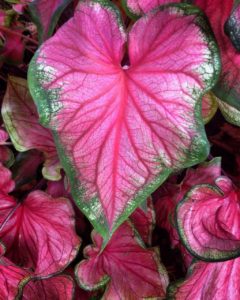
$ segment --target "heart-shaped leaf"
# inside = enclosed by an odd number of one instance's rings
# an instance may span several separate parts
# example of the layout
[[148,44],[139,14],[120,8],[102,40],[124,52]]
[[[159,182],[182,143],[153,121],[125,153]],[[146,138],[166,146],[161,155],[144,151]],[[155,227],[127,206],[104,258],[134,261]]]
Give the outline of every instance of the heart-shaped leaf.
[[9,196],[0,194],[1,201],[0,214],[0,225],[1,223],[0,239],[5,243],[7,250],[5,255],[15,263],[30,269],[34,271],[35,276],[43,278],[63,270],[76,256],[80,245],[80,240],[75,232],[74,213],[70,203],[66,198],[58,198],[54,199],[42,191],[34,191],[27,196],[22,203],[16,203],[15,199]]
[[48,279],[31,281],[24,287],[22,300],[33,300],[31,299],[38,300],[71,300],[75,298],[73,298],[74,292],[74,283],[70,276],[62,275],[57,275],[59,276],[55,276]]
[[240,234],[239,230],[240,220],[239,208],[240,204],[240,192],[234,189],[230,180],[226,177],[219,177],[216,181],[216,186],[208,185],[200,185],[196,186],[190,190],[182,201],[178,204],[176,212],[176,220],[179,234],[185,246],[190,251],[192,255],[204,260],[211,261],[220,261],[229,259],[240,256]]
[[[107,239],[114,231],[148,195],[154,191],[167,177],[174,170],[195,164],[204,159],[208,152],[208,144],[201,119],[201,105],[199,99],[215,82],[219,69],[217,48],[200,11],[188,5],[175,5],[155,10],[136,22],[127,36],[115,9],[107,3],[103,4],[92,2],[81,2],[73,18],[63,25],[54,36],[41,47],[32,61],[29,71],[29,81],[31,93],[38,106],[42,123],[53,129],[63,165],[70,180],[72,192],[75,200],[94,226]],[[128,38],[128,44],[130,65],[121,66],[125,44]],[[146,36],[146,30],[152,34]]]
[[36,149],[44,153],[45,158],[45,162],[43,170],[43,175],[50,180],[58,180],[61,178],[59,161],[57,155],[56,149],[51,132],[39,124],[37,109],[29,93],[26,80],[21,78],[13,77],[9,77],[8,84],[6,94],[5,94],[2,106],[2,116],[7,130],[16,149],[21,152],[32,149]]
[[178,300],[226,300],[224,299],[238,300],[240,297],[240,286],[239,282],[240,264],[240,257],[226,262],[208,263],[199,261],[193,264],[189,270],[187,278],[183,281],[180,281],[173,284],[168,288],[168,295],[167,299]]
[[66,7],[71,1],[71,0],[33,0],[29,5],[29,9],[33,20],[36,24],[38,29],[38,36],[40,43],[41,43],[51,36],[54,30],[60,16]]
[[181,0],[122,0],[122,2],[127,14],[134,19],[138,16],[142,15],[157,7],[161,5],[165,5],[165,4],[181,2]]
[[164,299],[166,287],[168,283],[168,279],[165,270],[160,264],[158,254],[155,249],[145,249],[142,242],[137,236],[131,224],[125,221],[114,234],[105,248],[101,252],[103,240],[101,236],[95,232],[92,235],[94,244],[85,248],[84,253],[88,259],[81,261],[76,268],[76,274],[78,282],[84,289],[91,290],[97,289],[108,283],[103,299],[117,299],[115,300],[128,299],[134,300],[150,298]]

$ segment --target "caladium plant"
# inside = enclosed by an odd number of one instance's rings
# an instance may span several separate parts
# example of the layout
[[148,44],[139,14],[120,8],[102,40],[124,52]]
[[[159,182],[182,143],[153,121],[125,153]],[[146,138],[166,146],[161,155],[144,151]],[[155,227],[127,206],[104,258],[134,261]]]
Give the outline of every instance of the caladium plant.
[[108,300],[163,299],[198,300],[239,300],[239,260],[240,254],[239,231],[240,147],[239,70],[239,23],[240,8],[239,1],[197,0],[5,0],[0,2],[0,214],[0,299]]
[[[42,123],[53,130],[61,160],[70,181],[75,200],[97,230],[107,239],[114,231],[145,198],[164,181],[172,171],[195,164],[205,158],[208,152],[208,146],[200,115],[201,110],[200,97],[215,84],[219,70],[218,53],[211,35],[206,35],[208,28],[200,11],[187,5],[175,5],[159,9],[138,20],[127,34],[115,8],[107,3],[84,2],[79,5],[73,18],[61,27],[54,36],[41,47],[32,61],[29,71],[30,91],[38,107]],[[146,40],[146,30],[152,31]],[[128,42],[128,55],[124,48]],[[199,59],[192,60],[193,55]]]

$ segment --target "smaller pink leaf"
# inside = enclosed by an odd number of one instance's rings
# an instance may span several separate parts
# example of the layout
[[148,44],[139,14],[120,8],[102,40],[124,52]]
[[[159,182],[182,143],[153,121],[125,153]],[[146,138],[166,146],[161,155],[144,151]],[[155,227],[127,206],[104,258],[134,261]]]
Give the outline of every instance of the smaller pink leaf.
[[74,283],[71,277],[66,275],[57,275],[59,276],[55,276],[48,279],[40,280],[33,280],[31,281],[24,287],[22,300],[71,300],[73,299],[74,291]]
[[182,241],[192,255],[204,260],[211,261],[219,261],[229,259],[240,256],[240,233],[239,229],[240,223],[240,214],[239,210],[240,198],[240,192],[233,187],[231,181],[226,177],[219,177],[216,181],[216,185],[198,185],[194,187],[188,192],[183,200],[178,204],[176,214],[176,219],[178,231]]
[[45,158],[45,162],[43,170],[43,175],[50,180],[58,180],[61,178],[60,171],[60,167],[54,142],[50,130],[43,127],[39,124],[37,109],[29,93],[26,80],[21,78],[13,77],[9,77],[8,84],[6,94],[5,94],[2,106],[2,115],[7,130],[16,149],[21,152],[32,149],[36,149],[44,153]]
[[240,258],[229,260],[230,261],[222,262],[208,263],[200,261],[193,264],[189,270],[186,278],[184,281],[180,281],[173,284],[168,288],[168,299],[177,300],[224,300],[228,299],[235,300],[240,300],[240,284],[239,280],[240,266]]
[[3,223],[7,217],[8,221],[1,227],[0,237],[7,247],[6,256],[16,263],[33,270],[36,276],[41,277],[46,277],[63,270],[75,257],[80,246],[80,239],[75,233],[74,213],[72,207],[68,199],[62,198],[58,198],[54,199],[47,194],[41,191],[33,191],[22,203],[18,203],[11,197],[1,197],[0,219],[0,223]]
[[20,267],[16,266],[9,261],[9,260],[4,257],[1,257],[0,260],[0,300],[5,300],[20,299],[19,297],[21,296],[23,287],[30,279],[30,273],[26,270],[20,268]]
[[155,226],[155,213],[152,200],[150,196],[146,202],[146,210],[145,210],[140,207],[135,210],[130,217],[130,219],[134,225],[134,226],[139,233],[141,237],[145,244],[150,246],[152,242],[152,232]]
[[58,20],[61,14],[66,7],[71,1],[71,0],[33,0],[29,5],[30,12],[33,20],[36,24],[38,28],[38,35],[40,43],[41,43],[51,36],[54,30]]
[[127,14],[131,17],[136,18],[136,17],[144,14],[155,8],[156,8],[161,5],[165,5],[165,4],[181,2],[181,0],[123,0],[123,4]]
[[129,222],[125,222],[119,227],[103,250],[102,249],[103,238],[98,234],[94,232],[92,236],[94,244],[85,248],[84,253],[87,259],[80,262],[76,269],[77,280],[82,287],[88,290],[96,289],[108,283],[103,299],[129,299],[134,300],[158,297],[158,299],[163,299],[165,295],[165,290],[168,283],[168,279],[165,270],[160,264],[158,254],[154,249],[145,249],[142,243],[137,237],[132,226]]

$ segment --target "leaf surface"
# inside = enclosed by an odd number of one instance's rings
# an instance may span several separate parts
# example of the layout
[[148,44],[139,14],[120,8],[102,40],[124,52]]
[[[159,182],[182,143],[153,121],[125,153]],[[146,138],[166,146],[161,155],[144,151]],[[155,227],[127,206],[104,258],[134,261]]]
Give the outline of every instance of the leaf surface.
[[26,80],[18,77],[9,77],[8,84],[6,94],[5,94],[2,106],[2,114],[5,126],[16,149],[21,152],[32,149],[36,149],[44,153],[45,158],[45,162],[43,170],[43,175],[50,180],[58,180],[61,178],[60,171],[60,167],[55,146],[51,132],[39,124],[37,109],[29,93]]
[[240,232],[239,234],[240,218],[239,211],[240,195],[239,191],[234,188],[230,180],[226,177],[217,177],[215,186],[209,185],[199,185],[194,187],[190,190],[182,201],[178,204],[176,212],[176,219],[178,231],[182,241],[192,255],[204,260],[211,261],[219,261],[229,259],[240,256]]
[[85,248],[84,253],[87,259],[80,262],[77,266],[75,272],[79,283],[84,289],[91,290],[97,289],[108,283],[103,299],[131,299],[133,300],[158,297],[158,299],[164,299],[166,287],[168,283],[168,279],[165,270],[160,264],[158,254],[154,249],[144,249],[142,241],[138,239],[131,224],[125,221],[118,229],[102,252],[101,249],[103,240],[100,235],[94,232],[92,236],[94,244]]
[[[75,200],[94,226],[107,239],[142,201],[162,183],[172,171],[183,167],[187,167],[205,159],[208,152],[208,146],[200,116],[200,96],[214,84],[218,70],[218,56],[213,40],[205,35],[207,28],[200,12],[188,5],[168,7],[150,13],[136,22],[127,36],[117,14],[113,8],[99,3],[83,2],[73,18],[60,28],[54,36],[42,46],[31,63],[29,74],[30,90],[38,106],[42,123],[53,129],[63,165],[70,180],[72,192]],[[121,65],[127,38],[128,42],[130,64]],[[146,38],[146,29],[151,33]]]
[[189,270],[187,278],[183,281],[179,281],[172,285],[168,289],[168,299],[177,300],[219,300],[225,299],[238,300],[240,296],[239,276],[240,268],[240,258],[235,259],[224,262],[210,263],[200,261],[193,264]]
[[75,232],[74,213],[70,203],[66,198],[53,198],[41,191],[34,191],[27,196],[22,203],[17,203],[13,197],[1,195],[0,222],[2,225],[0,235],[1,240],[5,243],[7,250],[5,255],[15,263],[21,265],[34,271],[35,276],[42,278],[61,271],[74,259],[80,246],[80,240]]

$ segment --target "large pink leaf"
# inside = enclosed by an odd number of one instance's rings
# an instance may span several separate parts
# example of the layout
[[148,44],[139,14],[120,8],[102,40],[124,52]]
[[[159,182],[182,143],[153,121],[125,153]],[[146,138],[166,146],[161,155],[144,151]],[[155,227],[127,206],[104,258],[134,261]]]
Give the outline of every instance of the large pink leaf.
[[19,151],[26,151],[32,149],[36,149],[44,153],[45,157],[45,162],[43,170],[43,174],[47,179],[54,180],[58,180],[61,178],[60,171],[60,167],[51,131],[39,125],[37,109],[29,93],[26,80],[21,78],[13,77],[9,77],[8,84],[6,94],[5,94],[2,106],[2,115],[7,130],[15,147]]
[[59,275],[48,279],[31,281],[24,287],[22,300],[71,300],[73,299],[74,291],[74,283],[70,276],[63,275]]
[[158,297],[158,299],[163,299],[165,294],[165,290],[168,283],[168,278],[162,266],[160,266],[158,254],[154,249],[146,249],[142,246],[142,242],[137,237],[131,224],[125,221],[118,229],[102,252],[101,250],[103,239],[99,234],[93,233],[92,237],[94,245],[86,247],[84,251],[85,255],[88,259],[81,261],[76,268],[76,275],[79,283],[84,289],[91,290],[97,289],[109,281],[106,291],[102,299],[129,299],[134,300]]
[[150,196],[146,201],[146,208],[139,207],[131,214],[130,219],[134,225],[134,226],[139,233],[142,239],[146,245],[151,245],[152,241],[152,232],[155,226],[155,213],[152,200]]
[[38,37],[40,42],[42,42],[52,35],[58,20],[61,14],[66,7],[71,1],[71,0],[33,0],[29,5],[30,12],[33,20],[36,24],[38,28]]
[[[239,50],[235,48],[236,42],[236,39],[234,44],[227,34],[228,28],[228,24],[227,22],[230,16],[233,9],[234,0],[225,1],[213,0],[195,0],[194,3],[204,10],[204,11],[208,17],[219,45],[222,65],[222,69],[219,82],[214,89],[214,93],[216,94],[218,98],[226,102],[240,111],[240,100],[239,102],[240,88],[239,84],[240,78],[240,57]],[[233,28],[229,28],[234,34],[238,32],[240,28],[240,24],[239,20],[240,14],[233,14],[231,21],[234,21],[235,25]],[[231,120],[230,114],[228,120]]]
[[181,0],[123,0],[123,5],[130,17],[134,17],[135,18],[137,16],[142,15],[157,7],[161,5],[165,5],[165,4],[181,2]]
[[1,228],[0,235],[0,239],[5,243],[7,250],[5,255],[15,263],[34,270],[35,276],[46,277],[62,270],[74,259],[78,251],[80,244],[80,240],[75,232],[74,213],[70,203],[66,198],[53,198],[41,191],[34,191],[22,202],[16,203],[15,199],[9,196],[1,196],[0,219]]
[[184,281],[180,281],[170,286],[168,290],[168,299],[177,300],[225,300],[227,299],[236,300],[240,299],[240,285],[239,281],[240,265],[240,257],[226,262],[208,263],[199,261],[193,264],[190,269],[187,277]]
[[[38,106],[42,123],[54,130],[62,161],[71,183],[72,193],[76,201],[98,231],[106,237],[110,235],[148,195],[160,185],[173,170],[195,164],[205,158],[208,151],[208,146],[201,122],[198,118],[201,112],[199,98],[204,90],[209,89],[215,81],[214,76],[218,71],[216,48],[211,36],[206,37],[204,32],[208,30],[200,12],[187,5],[162,8],[151,13],[136,22],[127,36],[114,9],[95,2],[80,2],[79,9],[72,18],[59,29],[55,36],[45,43],[37,53],[31,64],[29,72],[29,81],[31,92]],[[121,66],[125,45],[128,38],[130,65]],[[146,35],[146,30],[152,34]]]
[[219,177],[216,181],[216,185],[200,185],[196,186],[190,190],[182,201],[178,204],[176,216],[177,220],[178,231],[184,244],[192,254],[203,260],[218,261],[229,259],[240,256],[240,233],[239,229],[240,223],[240,215],[239,211],[240,197],[240,192],[233,187],[231,181],[226,177]]

